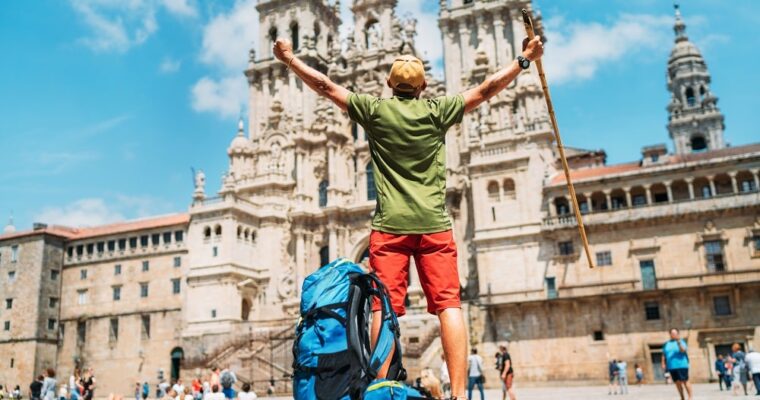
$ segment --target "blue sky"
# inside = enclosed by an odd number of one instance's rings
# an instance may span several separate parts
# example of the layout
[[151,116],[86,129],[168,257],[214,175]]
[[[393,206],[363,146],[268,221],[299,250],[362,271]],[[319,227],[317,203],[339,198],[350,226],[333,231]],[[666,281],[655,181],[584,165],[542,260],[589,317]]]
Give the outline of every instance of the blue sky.
[[[256,41],[258,17],[255,13],[255,0],[223,1],[163,0],[106,0],[34,1],[9,0],[0,5],[0,125],[0,222],[12,212],[18,228],[27,228],[35,221],[85,226],[188,209],[192,191],[191,166],[206,170],[209,191],[216,191],[227,164],[226,148],[235,134],[237,117],[245,106],[245,81],[241,73],[251,44]],[[666,129],[665,67],[672,42],[672,2],[667,0],[535,0],[544,17],[548,39],[546,66],[563,138],[568,146],[606,149],[611,163],[638,159],[641,146],[669,141]],[[726,138],[733,146],[760,141],[760,131],[752,117],[760,82],[754,67],[760,60],[756,38],[760,32],[760,2],[753,0],[682,0],[682,9],[690,38],[702,49],[713,77],[712,88],[726,117]],[[436,19],[439,0],[401,0],[399,14],[412,13],[418,20],[418,47],[428,49],[426,55],[440,66],[441,49]],[[351,0],[343,0],[345,33],[351,21],[347,8]]]

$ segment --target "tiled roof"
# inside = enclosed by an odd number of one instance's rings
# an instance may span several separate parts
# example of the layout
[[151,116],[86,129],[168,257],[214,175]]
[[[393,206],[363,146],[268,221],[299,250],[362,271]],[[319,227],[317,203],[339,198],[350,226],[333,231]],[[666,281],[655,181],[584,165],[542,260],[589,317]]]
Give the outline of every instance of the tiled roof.
[[0,235],[0,240],[3,240],[45,233],[66,238],[70,240],[76,240],[100,236],[150,229],[189,223],[189,214],[185,213],[141,219],[93,227],[75,228],[54,225],[41,229],[24,231]]
[[[670,165],[689,162],[699,161],[752,153],[760,152],[760,143],[727,148],[700,153],[694,153],[678,155],[670,155],[667,162],[657,165]],[[571,179],[574,181],[600,177],[638,170],[644,170],[650,167],[642,167],[639,161],[612,165],[607,165],[599,167],[571,170]],[[564,172],[560,172],[552,180],[550,184],[554,185],[566,182]]]

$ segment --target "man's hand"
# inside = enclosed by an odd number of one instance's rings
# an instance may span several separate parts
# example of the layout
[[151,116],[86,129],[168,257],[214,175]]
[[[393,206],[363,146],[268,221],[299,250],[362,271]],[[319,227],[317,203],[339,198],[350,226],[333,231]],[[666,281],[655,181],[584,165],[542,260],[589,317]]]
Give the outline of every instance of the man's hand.
[[273,46],[273,51],[276,58],[281,61],[287,63],[291,60],[294,56],[292,48],[292,44],[287,40],[278,38],[275,42]]
[[523,56],[531,62],[536,60],[540,58],[543,54],[543,44],[540,36],[536,35],[533,39],[529,41],[526,37],[523,42]]

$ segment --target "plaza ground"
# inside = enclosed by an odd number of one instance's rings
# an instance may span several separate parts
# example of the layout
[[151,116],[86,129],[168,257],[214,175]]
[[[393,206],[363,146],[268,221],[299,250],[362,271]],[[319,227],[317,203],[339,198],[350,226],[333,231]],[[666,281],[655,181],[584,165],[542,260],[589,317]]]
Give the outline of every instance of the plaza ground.
[[[608,395],[606,386],[560,388],[556,387],[544,388],[517,388],[517,397],[521,400],[582,400],[623,399],[670,400],[678,400],[678,395],[673,385],[653,384],[639,387],[631,386],[628,395]],[[734,397],[731,392],[719,391],[718,384],[694,384],[694,400],[760,398],[760,396],[754,396],[754,390],[750,391],[750,396],[741,396]],[[501,390],[487,390],[485,398],[489,400],[501,400]],[[281,400],[292,399],[291,397],[262,397],[271,400]],[[476,390],[473,394],[473,399],[480,399],[479,395]]]

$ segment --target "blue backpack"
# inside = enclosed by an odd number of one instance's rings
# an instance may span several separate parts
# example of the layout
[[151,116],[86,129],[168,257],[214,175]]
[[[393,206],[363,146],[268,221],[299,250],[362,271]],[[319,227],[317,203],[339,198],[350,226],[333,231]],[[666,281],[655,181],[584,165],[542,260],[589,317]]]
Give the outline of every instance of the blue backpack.
[[[344,259],[337,259],[308,276],[303,283],[300,312],[301,318],[296,330],[296,338],[293,345],[294,363],[293,388],[295,400],[343,400],[364,398],[365,392],[377,375],[378,371],[388,358],[394,343],[395,349],[387,376],[394,381],[406,380],[406,373],[401,362],[400,330],[397,318],[392,309],[387,289],[375,275],[366,273],[356,264]],[[369,319],[371,314],[371,305],[373,298],[378,298],[382,307],[382,325],[374,351],[370,347]]]

